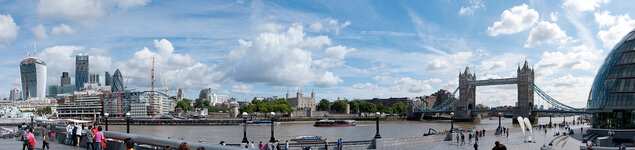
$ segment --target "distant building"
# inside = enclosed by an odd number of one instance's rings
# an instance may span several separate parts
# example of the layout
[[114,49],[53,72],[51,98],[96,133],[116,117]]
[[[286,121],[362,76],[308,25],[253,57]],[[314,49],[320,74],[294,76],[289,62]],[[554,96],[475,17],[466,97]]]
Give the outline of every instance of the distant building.
[[89,77],[89,82],[90,84],[94,84],[98,86],[102,86],[101,85],[99,78],[99,75],[97,74],[90,74]]
[[104,85],[106,86],[110,86],[112,83],[112,77],[109,73],[109,72],[106,71],[105,74],[104,78],[105,76],[105,81]]
[[207,100],[211,102],[212,90],[211,88],[205,88],[201,90],[199,94],[199,99],[203,99]]
[[84,88],[84,83],[88,83],[89,73],[89,58],[88,54],[80,54],[76,55],[76,63],[75,68],[76,66],[75,75],[75,80],[76,90],[82,90],[80,89]]
[[125,89],[123,78],[121,73],[118,68],[112,77],[112,81],[111,90],[113,93],[118,92],[123,92]]
[[21,96],[20,95],[20,89],[18,88],[13,88],[13,90],[12,88],[10,92],[10,96],[9,100],[14,101],[15,101],[19,100]]
[[77,119],[92,120],[96,120],[101,117],[102,113],[102,103],[105,95],[100,93],[92,93],[88,92],[86,95],[82,94],[76,95],[70,97],[70,102],[65,103],[62,105],[58,105],[57,110],[58,118],[65,119]]
[[44,99],[45,95],[46,88],[46,82],[47,74],[46,63],[42,61],[36,57],[28,57],[20,62],[20,75],[23,93],[22,98],[23,100],[27,100],[31,98]]
[[376,98],[363,100],[377,105],[381,104],[385,106],[391,107],[396,103],[401,102],[407,106],[410,106],[411,102],[412,104],[412,99],[406,98],[408,97],[398,98],[394,98],[390,97],[392,98]]
[[131,112],[131,117],[136,118],[145,118],[152,117],[149,112],[155,112],[156,117],[157,116],[168,114],[171,110],[172,112],[175,105],[175,101],[168,98],[168,96],[164,93],[156,91],[154,93],[154,111],[151,111],[152,107],[151,104],[151,91],[135,92],[127,91],[123,91],[125,92],[111,93],[107,95],[106,94],[105,111],[114,116],[123,116],[127,112]]
[[184,92],[182,88],[179,88],[177,91],[177,101],[179,101],[185,98],[184,96]]
[[289,103],[290,102],[292,108],[295,109],[307,109],[316,110],[315,95],[315,93],[311,92],[311,97],[303,97],[303,95],[300,90],[296,93],[296,97],[290,97],[290,95],[287,91],[286,98],[286,99]]
[[60,80],[60,86],[68,85],[71,84],[71,79],[68,72],[63,72],[61,77]]
[[71,93],[75,92],[75,85],[71,84],[67,84],[62,86],[61,85],[60,90],[58,94],[73,94]]
[[60,86],[58,85],[49,85],[48,88],[48,92],[47,97],[56,97],[60,91]]

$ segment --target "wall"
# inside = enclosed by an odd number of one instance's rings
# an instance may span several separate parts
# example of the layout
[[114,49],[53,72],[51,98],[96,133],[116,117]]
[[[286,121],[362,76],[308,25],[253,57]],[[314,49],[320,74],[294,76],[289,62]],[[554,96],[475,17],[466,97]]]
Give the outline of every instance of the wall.
[[414,146],[432,143],[433,142],[442,142],[443,138],[439,136],[421,136],[423,137],[419,137],[399,138],[392,138],[378,139],[374,142],[376,142],[376,149],[392,149],[395,147],[403,147]]

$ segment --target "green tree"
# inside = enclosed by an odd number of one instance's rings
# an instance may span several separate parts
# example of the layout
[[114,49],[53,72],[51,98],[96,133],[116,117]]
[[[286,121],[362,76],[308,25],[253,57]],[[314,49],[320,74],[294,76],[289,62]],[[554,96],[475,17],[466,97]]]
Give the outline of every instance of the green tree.
[[350,105],[350,109],[351,113],[359,113],[359,104],[355,101],[348,101],[349,105]]
[[190,100],[185,98],[180,101],[178,101],[176,107],[175,105],[175,109],[180,108],[185,112],[187,112],[191,110],[190,101]]
[[393,106],[392,106],[394,111],[396,112],[394,113],[399,113],[399,114],[407,112],[407,107],[404,103],[400,102],[396,102],[398,103],[393,104]]
[[347,106],[347,102],[340,100],[338,100],[334,102],[331,107],[331,110],[338,112],[342,112],[346,111]]
[[287,113],[291,113],[293,110],[290,103],[284,99],[279,99],[270,101],[253,99],[251,104],[243,106],[242,105],[239,109],[240,112],[246,112],[251,113],[258,112],[262,113],[275,112]]
[[210,106],[210,102],[205,99],[199,98],[197,99],[196,99],[194,104],[194,108],[206,108]]
[[43,108],[38,108],[35,112],[38,114],[42,115],[47,114],[52,114],[52,110],[51,107],[48,106]]
[[384,106],[383,104],[379,104],[377,108],[379,111],[387,114],[394,114],[394,112],[393,107]]
[[318,110],[326,111],[330,110],[331,104],[327,99],[323,99],[319,102],[318,106]]
[[358,101],[359,107],[360,112],[363,113],[372,113],[377,112],[377,106],[374,104],[369,102],[363,101]]

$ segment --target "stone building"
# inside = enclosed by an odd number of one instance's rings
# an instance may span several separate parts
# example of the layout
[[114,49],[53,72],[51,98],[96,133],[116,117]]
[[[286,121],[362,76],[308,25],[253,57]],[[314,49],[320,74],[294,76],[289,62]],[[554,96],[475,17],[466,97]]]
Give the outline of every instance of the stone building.
[[290,97],[290,95],[287,91],[286,98],[286,99],[289,103],[290,101],[291,106],[294,110],[301,109],[308,109],[315,110],[316,108],[315,97],[315,93],[313,92],[311,93],[311,97],[303,97],[303,95],[300,90],[296,93],[296,97]]

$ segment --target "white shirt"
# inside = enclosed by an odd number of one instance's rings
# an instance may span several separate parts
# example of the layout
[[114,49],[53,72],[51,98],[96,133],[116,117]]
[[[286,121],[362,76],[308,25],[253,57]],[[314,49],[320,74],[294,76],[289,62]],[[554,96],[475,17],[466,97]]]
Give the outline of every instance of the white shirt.
[[75,127],[77,128],[76,135],[80,135],[81,136],[82,131],[82,127],[78,125],[78,126]]
[[67,133],[72,132],[70,131],[74,128],[70,125],[71,124],[67,125],[66,130]]

